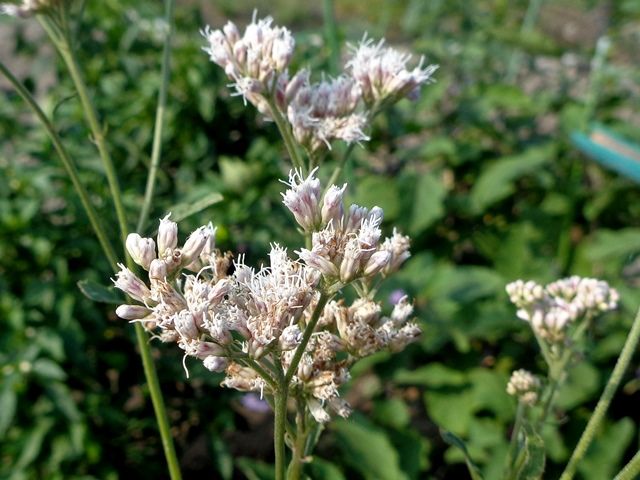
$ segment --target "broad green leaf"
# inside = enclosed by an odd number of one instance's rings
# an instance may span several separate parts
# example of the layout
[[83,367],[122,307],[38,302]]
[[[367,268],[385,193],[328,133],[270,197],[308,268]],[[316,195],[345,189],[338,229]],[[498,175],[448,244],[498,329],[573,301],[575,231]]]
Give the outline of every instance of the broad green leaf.
[[382,430],[357,419],[351,419],[348,421],[338,420],[333,426],[338,443],[338,447],[343,453],[345,461],[348,465],[358,472],[367,480],[407,480],[407,476],[400,468],[399,457],[392,444]]
[[473,462],[468,453],[465,443],[457,436],[451,432],[441,429],[440,433],[443,439],[446,443],[459,449],[463,452],[465,458],[465,462],[472,480],[481,480],[482,478],[480,472],[478,468]]
[[367,208],[371,208],[374,206],[380,206],[384,211],[385,220],[392,221],[396,219],[400,213],[401,208],[397,183],[391,179],[380,176],[367,176],[358,182],[354,193],[354,202]]
[[4,436],[4,435],[11,424],[15,414],[17,402],[17,395],[14,389],[14,386],[19,379],[18,375],[14,373],[10,376],[6,376],[3,380],[3,387],[0,393],[0,437]]
[[413,235],[417,235],[424,231],[436,221],[444,215],[444,200],[446,196],[446,191],[445,187],[439,179],[434,175],[430,173],[424,173],[418,180],[416,184],[413,205],[409,227],[409,232]]
[[274,468],[272,465],[246,457],[242,457],[237,459],[236,460],[236,465],[248,480],[275,480],[275,475]]
[[539,480],[543,475],[545,468],[545,445],[543,439],[534,430],[531,425],[525,424],[523,427],[525,437],[523,449],[520,453],[523,457],[522,466],[517,473],[517,480]]
[[58,363],[46,358],[40,358],[33,362],[32,370],[35,375],[47,381],[53,380],[62,381],[67,378],[67,374]]
[[124,303],[124,298],[114,287],[110,286],[108,287],[100,284],[92,280],[85,279],[77,282],[77,285],[82,293],[88,298],[95,302],[115,304],[120,304]]
[[636,254],[640,251],[640,228],[626,228],[615,231],[601,229],[595,233],[585,248],[585,253],[588,259],[595,262],[602,261],[620,259]]
[[309,473],[309,478],[313,480],[346,480],[346,478],[338,466],[328,461],[315,457],[314,457],[313,461],[305,467],[305,471]]
[[377,401],[374,407],[373,416],[376,421],[381,424],[392,428],[399,429],[407,426],[410,421],[410,413],[405,402],[398,398],[391,398]]
[[448,388],[441,391],[427,391],[424,395],[427,413],[439,427],[449,430],[458,435],[467,435],[469,431],[470,426],[473,421],[476,408],[473,391],[469,388],[460,389],[458,388]]
[[55,423],[53,419],[44,417],[37,420],[36,426],[27,433],[25,441],[21,449],[21,453],[14,466],[15,471],[19,471],[32,463],[40,453],[43,441],[45,436]]
[[219,435],[214,434],[211,441],[212,449],[214,454],[217,471],[223,480],[230,480],[233,475],[233,458],[229,450],[227,445]]
[[470,194],[471,205],[474,213],[479,214],[485,211],[488,207],[512,194],[515,190],[514,182],[523,176],[534,173],[544,165],[552,160],[556,150],[551,144],[539,147],[533,147],[520,154],[501,158],[488,165],[478,178]]
[[399,370],[394,377],[394,381],[399,384],[412,385],[419,385],[433,388],[453,386],[462,386],[467,384],[468,380],[465,374],[458,370],[453,369],[442,364],[433,362],[426,366],[411,370]]
[[413,429],[408,429],[404,429],[394,431],[389,434],[390,439],[400,456],[400,466],[410,479],[417,479],[422,478],[421,473],[428,469],[429,465],[428,457],[430,446],[429,440]]
[[567,410],[575,407],[594,397],[600,388],[600,373],[595,367],[586,362],[582,362],[569,370],[569,374],[567,379],[560,389],[557,400],[557,404],[559,407]]
[[194,201],[180,203],[173,206],[167,210],[171,212],[171,220],[175,222],[179,222],[223,200],[223,198],[221,194],[217,192],[211,192]]

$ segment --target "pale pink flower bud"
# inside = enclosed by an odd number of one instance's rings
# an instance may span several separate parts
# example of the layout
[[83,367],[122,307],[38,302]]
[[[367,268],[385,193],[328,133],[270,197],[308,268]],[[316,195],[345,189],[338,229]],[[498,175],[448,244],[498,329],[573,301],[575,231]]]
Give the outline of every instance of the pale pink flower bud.
[[240,34],[236,26],[232,21],[228,21],[223,28],[223,31],[226,37],[228,42],[233,46],[240,38]]
[[293,350],[301,343],[303,335],[300,329],[297,325],[290,325],[284,329],[279,339],[280,348],[284,351]]
[[222,356],[225,352],[223,347],[215,343],[211,342],[206,342],[202,341],[198,342],[193,355],[194,356],[200,359],[203,359],[209,356]]
[[516,396],[524,405],[533,405],[537,402],[539,392],[541,388],[541,383],[539,379],[529,371],[522,369],[520,369],[513,372],[507,386],[506,390],[509,395]]
[[149,267],[149,276],[150,280],[155,281],[165,281],[167,274],[167,267],[165,261],[158,259],[154,259],[151,263]]
[[167,250],[173,250],[176,248],[178,241],[178,228],[177,224],[169,219],[170,213],[160,220],[160,224],[158,230],[157,240],[158,252],[158,257],[162,258]]
[[391,258],[390,252],[381,250],[374,253],[369,259],[367,263],[364,268],[364,272],[363,273],[365,277],[371,277],[375,275],[388,265]]
[[146,270],[148,270],[151,262],[156,258],[155,243],[152,238],[142,238],[138,233],[132,233],[127,236],[126,245],[127,250],[135,262]]
[[289,180],[286,184],[290,187],[286,192],[282,194],[284,204],[293,214],[297,222],[305,231],[310,232],[314,231],[321,221],[320,206],[320,181],[314,176],[317,170],[317,166],[309,175],[306,179],[303,179],[300,172],[292,170],[289,175]]
[[227,295],[231,289],[232,285],[232,281],[229,279],[222,279],[215,284],[210,291],[207,298],[211,306],[215,306],[221,302],[225,295]]
[[391,319],[395,325],[401,325],[405,324],[409,317],[413,314],[414,308],[412,304],[408,300],[408,296],[404,295],[395,305],[391,315]]
[[210,236],[210,231],[204,226],[197,229],[189,236],[181,250],[182,255],[181,262],[181,266],[188,266],[196,259],[197,259],[204,248]]
[[151,297],[151,292],[144,282],[137,277],[133,272],[121,264],[118,264],[120,271],[116,273],[116,280],[113,280],[116,287],[123,291],[132,298],[143,303]]
[[309,398],[307,403],[310,412],[316,421],[321,424],[326,423],[330,421],[330,417],[328,413],[324,409],[319,401],[314,398]]
[[144,318],[152,312],[149,309],[143,306],[139,305],[119,305],[116,310],[116,314],[121,318],[125,320],[136,320]]
[[188,310],[183,310],[177,314],[174,318],[174,326],[176,331],[185,339],[191,340],[195,340],[199,338],[200,333],[193,315]]
[[322,209],[321,212],[322,222],[325,226],[331,222],[335,228],[339,228],[341,219],[344,215],[343,200],[343,196],[347,187],[346,183],[340,188],[335,185],[332,185],[324,196]]
[[292,79],[288,82],[285,91],[285,101],[288,105],[296,96],[300,90],[302,86],[308,84],[309,78],[309,70],[303,69],[296,73]]
[[203,361],[204,367],[213,372],[223,372],[227,368],[228,364],[228,359],[224,357],[214,356],[207,356]]
[[348,242],[345,248],[344,256],[340,265],[340,280],[345,284],[356,278],[360,269],[362,254],[363,253],[356,239],[352,238]]
[[312,250],[302,249],[296,252],[299,256],[306,264],[306,265],[319,271],[325,276],[334,277],[340,277],[340,272],[336,266],[330,260],[315,252]]

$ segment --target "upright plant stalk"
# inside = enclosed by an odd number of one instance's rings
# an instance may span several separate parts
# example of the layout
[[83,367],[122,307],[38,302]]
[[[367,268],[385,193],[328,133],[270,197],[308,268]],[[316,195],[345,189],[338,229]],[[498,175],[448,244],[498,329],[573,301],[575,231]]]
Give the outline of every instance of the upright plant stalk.
[[638,451],[626,466],[615,476],[614,480],[633,480],[637,478],[640,474],[640,451]]
[[[115,169],[107,148],[105,136],[99,122],[96,110],[90,98],[69,39],[68,32],[62,30],[45,16],[40,16],[41,24],[50,37],[66,65],[79,96],[87,122],[98,150],[107,178],[114,204],[122,241],[124,246],[128,232],[128,228],[120,189]],[[155,413],[171,480],[181,480],[181,475],[169,426],[168,418],[151,353],[146,332],[140,324],[136,323],[135,327],[137,342],[142,360],[144,373]],[[127,264],[130,268],[134,266],[124,247]]]
[[275,403],[274,408],[274,440],[275,462],[275,480],[285,480],[285,475],[286,455],[284,438],[285,436],[288,392],[288,384],[280,382],[278,391],[274,394]]
[[604,417],[614,395],[631,360],[640,339],[640,308],[637,313],[630,331],[613,371],[580,439],[565,469],[559,480],[568,480],[572,479],[579,463],[584,456]]
[[330,73],[334,75],[338,73],[340,61],[340,51],[337,26],[335,17],[334,0],[323,0],[323,6],[324,28],[325,39],[329,52],[329,67]]
[[[543,0],[530,0],[520,30],[521,33],[529,32],[533,27],[538,17],[539,12],[543,2]],[[511,56],[508,66],[507,75],[507,82],[511,82],[515,79],[521,59],[521,55],[519,51],[514,51]]]
[[274,120],[283,139],[284,143],[293,165],[295,168],[300,169],[303,174],[305,169],[304,162],[300,156],[291,132],[285,120],[273,100],[267,97],[267,101]]
[[154,193],[158,169],[160,161],[165,110],[166,110],[167,93],[170,75],[170,64],[171,42],[173,26],[172,18],[173,18],[174,0],[165,0],[165,24],[167,29],[164,43],[161,70],[161,84],[158,97],[158,101],[155,120],[150,168],[147,178],[143,203],[136,229],[137,232],[142,232],[148,219],[150,208]]
[[68,174],[85,210],[95,234],[110,265],[113,270],[117,271],[117,258],[112,245],[105,231],[101,221],[90,200],[88,193],[82,184],[76,166],[68,153],[50,120],[42,110],[35,99],[19,80],[15,77],[7,67],[0,60],[0,71],[12,85],[18,93],[32,110],[47,132]]

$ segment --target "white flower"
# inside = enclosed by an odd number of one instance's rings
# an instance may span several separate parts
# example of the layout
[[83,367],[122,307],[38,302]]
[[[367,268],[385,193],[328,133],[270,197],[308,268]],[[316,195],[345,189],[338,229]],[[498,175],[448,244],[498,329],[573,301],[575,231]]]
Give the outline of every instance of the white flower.
[[370,106],[384,102],[394,102],[403,97],[411,97],[416,95],[423,84],[430,82],[433,74],[437,69],[437,65],[429,65],[423,68],[424,58],[422,56],[417,66],[409,70],[406,64],[411,60],[411,55],[402,53],[392,48],[384,47],[384,39],[376,43],[365,35],[357,47],[351,46],[352,56],[346,65],[353,77],[360,86],[365,103]]
[[521,402],[527,405],[534,405],[538,399],[538,395],[541,385],[540,380],[527,370],[520,369],[513,372],[507,386],[506,390],[509,395],[518,397]]

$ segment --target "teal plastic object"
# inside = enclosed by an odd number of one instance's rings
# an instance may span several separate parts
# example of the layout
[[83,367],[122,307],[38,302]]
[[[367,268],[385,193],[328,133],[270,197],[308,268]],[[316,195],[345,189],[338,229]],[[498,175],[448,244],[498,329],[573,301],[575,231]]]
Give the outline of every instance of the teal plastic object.
[[602,165],[623,175],[631,179],[640,184],[640,145],[632,143],[613,132],[600,125],[594,125],[588,135],[581,132],[573,132],[571,135],[571,140],[577,148],[589,157]]

